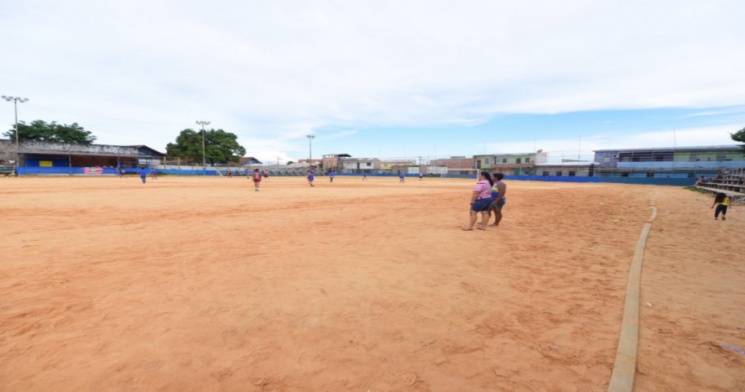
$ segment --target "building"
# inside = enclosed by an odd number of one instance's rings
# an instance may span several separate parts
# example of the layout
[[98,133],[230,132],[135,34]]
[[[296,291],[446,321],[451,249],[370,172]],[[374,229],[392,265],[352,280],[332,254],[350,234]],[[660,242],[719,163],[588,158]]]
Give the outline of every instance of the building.
[[429,166],[438,167],[445,167],[452,171],[457,171],[456,169],[474,169],[474,158],[467,158],[463,156],[453,156],[445,159],[438,159],[430,160]]
[[[92,168],[111,169],[97,171],[103,173],[115,173],[115,167],[133,168],[140,166],[159,165],[166,155],[144,145],[122,146],[95,144],[85,145],[80,144],[32,141],[24,141],[19,144],[18,152],[19,156],[18,165],[21,173],[30,174],[72,174],[83,173],[85,168]],[[6,140],[0,140],[0,159],[7,160],[11,159],[15,160],[16,146],[14,141]]]
[[344,153],[342,154],[327,154],[323,155],[321,164],[323,169],[326,171],[338,171],[345,168],[344,161],[352,156],[348,154]]
[[343,167],[342,169],[344,173],[370,173],[377,172],[380,168],[380,160],[376,158],[347,158],[343,160]]
[[705,146],[689,147],[595,150],[596,175],[605,176],[638,177],[690,178],[702,176],[714,176],[719,170],[745,167],[745,153],[737,144],[727,146]]
[[406,171],[409,166],[415,166],[418,164],[413,160],[409,160],[403,159],[405,160],[380,160],[380,169],[387,172],[402,170]]
[[535,175],[546,177],[560,176],[579,177],[592,177],[595,173],[595,166],[593,163],[575,162],[567,162],[558,164],[554,163],[536,164],[535,169]]
[[254,157],[241,157],[239,160],[238,165],[241,166],[245,166],[262,165],[262,162],[257,159]]
[[[311,168],[319,168],[323,164],[323,160],[321,159],[311,159],[310,163]],[[309,160],[307,159],[301,159],[296,162],[300,165],[306,167],[309,165]]]
[[501,172],[506,175],[536,175],[535,165],[540,164],[545,164],[548,160],[548,153],[540,151],[533,153],[507,154],[492,154],[474,155],[473,159],[477,169],[481,169],[489,171],[496,171]]

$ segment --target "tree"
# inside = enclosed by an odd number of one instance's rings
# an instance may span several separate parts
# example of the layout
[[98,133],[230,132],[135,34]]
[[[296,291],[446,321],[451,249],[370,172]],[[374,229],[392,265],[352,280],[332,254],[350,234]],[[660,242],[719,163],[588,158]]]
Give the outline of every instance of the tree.
[[294,162],[292,161],[287,161],[286,165],[288,166],[294,164]]
[[[205,130],[205,160],[211,164],[219,163],[238,162],[240,157],[244,156],[246,152],[245,148],[238,144],[236,135],[221,129]],[[166,150],[168,156],[190,159],[199,162],[202,160],[202,130],[184,129],[177,137],[175,143],[168,143]]]
[[[97,138],[76,123],[68,124],[58,124],[54,121],[47,123],[42,120],[36,120],[28,124],[22,121],[18,123],[19,141],[26,141],[59,142],[86,145],[90,145]],[[12,140],[15,140],[16,135],[15,128],[14,128],[2,134]]]
[[[741,143],[745,143],[745,128],[744,128],[740,130],[731,135],[732,140]],[[744,144],[740,146],[745,152],[745,144]]]

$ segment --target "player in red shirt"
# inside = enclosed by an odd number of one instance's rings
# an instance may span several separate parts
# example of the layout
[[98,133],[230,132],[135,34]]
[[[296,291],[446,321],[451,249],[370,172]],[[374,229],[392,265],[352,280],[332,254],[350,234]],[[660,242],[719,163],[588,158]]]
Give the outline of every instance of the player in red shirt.
[[255,169],[254,172],[253,176],[253,180],[255,188],[255,192],[256,190],[258,192],[260,189],[260,184],[262,180],[262,176],[258,169]]

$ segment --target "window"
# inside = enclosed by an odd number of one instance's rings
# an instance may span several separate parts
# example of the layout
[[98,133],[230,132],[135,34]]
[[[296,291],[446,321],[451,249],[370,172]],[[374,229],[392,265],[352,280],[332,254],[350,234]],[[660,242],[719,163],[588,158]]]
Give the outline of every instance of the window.
[[490,159],[486,158],[488,159],[485,159],[484,163],[486,164],[484,165],[489,165],[490,163]]
[[549,171],[543,171],[542,175],[545,176],[550,176],[550,175]]
[[576,172],[574,171],[570,171],[569,170],[568,175],[574,177],[572,176],[576,176]]
[[557,171],[556,174],[556,176],[562,176],[563,172],[562,174],[562,171]]
[[646,177],[650,178],[654,177],[654,172],[647,172],[646,175]]
[[528,157],[526,158],[525,159],[525,163],[529,163],[531,159]]
[[371,164],[372,163],[368,162],[367,161],[366,166],[370,167],[368,166],[371,166]]
[[603,162],[608,163],[610,162],[610,158],[608,157],[604,157],[603,160]]
[[481,160],[477,160],[476,163],[477,169],[480,169],[482,167],[481,162]]
[[516,158],[516,164],[520,164],[521,162],[521,158]]
[[502,163],[507,163],[507,159],[505,158],[503,158],[502,161]]

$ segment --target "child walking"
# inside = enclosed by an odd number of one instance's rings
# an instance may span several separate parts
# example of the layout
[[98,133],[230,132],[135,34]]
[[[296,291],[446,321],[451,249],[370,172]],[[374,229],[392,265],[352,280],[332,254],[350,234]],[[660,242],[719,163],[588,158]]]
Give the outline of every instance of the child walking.
[[711,208],[714,208],[716,205],[715,214],[715,220],[718,220],[719,214],[722,213],[722,220],[726,220],[726,215],[728,207],[730,203],[730,199],[725,193],[721,193],[721,192],[716,194],[714,201]]

